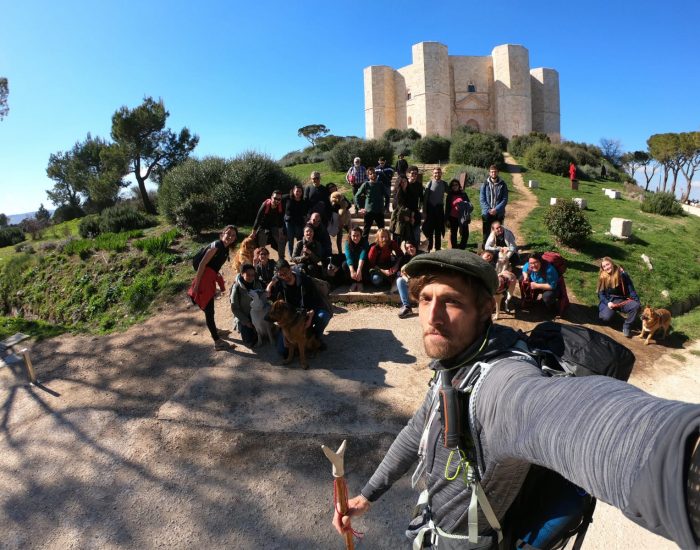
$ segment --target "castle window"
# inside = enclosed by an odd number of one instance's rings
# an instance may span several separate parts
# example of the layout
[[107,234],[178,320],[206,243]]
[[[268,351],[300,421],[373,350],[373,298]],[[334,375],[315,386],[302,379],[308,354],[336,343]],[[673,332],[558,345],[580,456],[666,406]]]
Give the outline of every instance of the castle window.
[[407,120],[407,124],[410,126],[412,123],[412,118],[409,116]]
[[412,96],[411,97],[411,92],[409,91],[407,91],[406,97],[407,101],[410,100],[411,100]]
[[476,92],[476,87],[475,85],[470,83],[469,85],[468,83],[467,91],[471,93]]

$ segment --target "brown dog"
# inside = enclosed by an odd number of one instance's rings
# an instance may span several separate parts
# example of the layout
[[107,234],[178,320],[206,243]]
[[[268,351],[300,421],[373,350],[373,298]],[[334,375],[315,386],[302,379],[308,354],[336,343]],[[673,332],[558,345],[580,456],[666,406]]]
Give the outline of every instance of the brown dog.
[[644,309],[641,317],[642,321],[642,330],[640,336],[643,340],[645,337],[645,333],[649,333],[644,344],[649,346],[650,340],[659,329],[663,329],[664,333],[663,337],[665,340],[671,327],[672,313],[665,309],[654,309],[647,305]]
[[337,191],[330,194],[330,203],[335,207],[338,206],[339,208],[338,212],[339,216],[339,227],[348,230],[351,222],[350,205],[349,201],[339,192]]
[[233,267],[234,273],[239,273],[242,265],[246,263],[253,264],[254,256],[254,252],[256,248],[256,236],[250,235],[243,240],[240,245],[234,256],[233,263]]
[[281,328],[286,345],[288,349],[288,356],[284,359],[284,364],[289,364],[293,359],[295,351],[298,349],[301,367],[307,370],[308,366],[306,359],[306,350],[313,352],[320,348],[320,343],[318,339],[313,333],[311,329],[306,327],[307,320],[307,316],[297,310],[283,300],[278,300],[272,304],[268,315],[269,319],[275,322]]

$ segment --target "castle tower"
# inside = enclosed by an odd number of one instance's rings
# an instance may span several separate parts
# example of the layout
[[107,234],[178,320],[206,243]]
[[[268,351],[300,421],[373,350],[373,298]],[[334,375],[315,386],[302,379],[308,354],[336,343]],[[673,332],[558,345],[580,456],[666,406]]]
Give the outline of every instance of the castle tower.
[[531,80],[529,66],[529,54],[527,49],[522,46],[508,44],[495,47],[492,52],[494,77],[494,101],[496,124],[496,131],[509,138],[515,135],[523,135],[532,132],[532,117]]
[[411,91],[414,102],[411,126],[424,136],[436,134],[447,137],[451,136],[451,114],[452,108],[448,51],[445,45],[435,42],[422,42],[412,46],[413,66],[415,70],[416,79],[414,84],[415,88]]
[[557,70],[545,68],[538,68],[530,70],[532,95],[532,130],[546,133],[553,143],[558,143],[560,139],[560,112],[559,89],[559,76]]
[[387,66],[371,66],[364,69],[365,111],[366,134],[367,139],[380,138],[387,129],[397,127],[396,114],[396,103],[394,69]]

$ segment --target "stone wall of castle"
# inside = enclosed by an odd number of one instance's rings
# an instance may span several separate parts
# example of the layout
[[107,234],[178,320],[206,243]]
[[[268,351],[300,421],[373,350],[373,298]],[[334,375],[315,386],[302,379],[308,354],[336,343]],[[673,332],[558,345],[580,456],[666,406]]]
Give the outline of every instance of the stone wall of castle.
[[368,138],[380,137],[389,128],[412,128],[424,135],[436,134],[449,137],[455,128],[467,124],[484,131],[497,131],[508,137],[525,134],[533,130],[545,132],[555,141],[559,141],[560,131],[559,87],[557,70],[543,68],[529,69],[529,51],[522,46],[508,44],[495,47],[490,56],[449,56],[446,45],[435,42],[422,42],[412,47],[412,64],[395,70],[385,66],[371,66],[364,69],[366,134]]

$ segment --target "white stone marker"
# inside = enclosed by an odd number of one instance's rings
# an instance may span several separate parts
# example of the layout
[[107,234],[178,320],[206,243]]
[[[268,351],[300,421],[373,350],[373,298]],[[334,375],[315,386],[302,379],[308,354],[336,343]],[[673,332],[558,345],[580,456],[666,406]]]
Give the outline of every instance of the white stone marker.
[[612,199],[619,199],[621,198],[621,194],[620,192],[615,190],[609,189],[606,193],[607,196]]
[[537,189],[538,187],[538,181],[536,180],[529,180],[528,183],[528,187],[531,189]]
[[556,205],[558,200],[556,197],[552,197],[551,199],[550,197],[550,206]]
[[587,208],[587,203],[586,199],[580,198],[574,198],[573,201],[578,207],[579,209],[584,210]]
[[611,227],[610,232],[613,236],[621,238],[629,238],[632,234],[632,220],[629,220],[621,218],[611,218]]

